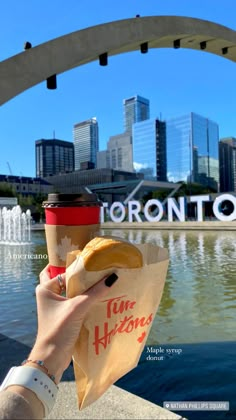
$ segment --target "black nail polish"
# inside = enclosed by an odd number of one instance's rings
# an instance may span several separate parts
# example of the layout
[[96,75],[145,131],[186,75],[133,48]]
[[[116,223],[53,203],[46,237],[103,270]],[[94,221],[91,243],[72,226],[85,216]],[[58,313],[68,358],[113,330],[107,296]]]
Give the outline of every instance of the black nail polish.
[[118,278],[117,274],[113,273],[110,276],[105,279],[105,282],[104,282],[107,287],[111,287],[115,282]]

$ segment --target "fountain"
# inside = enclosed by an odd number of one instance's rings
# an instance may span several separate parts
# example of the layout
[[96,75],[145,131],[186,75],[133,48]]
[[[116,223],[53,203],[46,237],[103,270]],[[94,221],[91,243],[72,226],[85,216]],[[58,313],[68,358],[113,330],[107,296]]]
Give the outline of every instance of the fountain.
[[10,209],[3,207],[0,211],[0,244],[7,244],[11,245],[24,244],[31,242],[31,214],[30,210],[25,211],[27,212],[22,212],[21,207],[18,205]]

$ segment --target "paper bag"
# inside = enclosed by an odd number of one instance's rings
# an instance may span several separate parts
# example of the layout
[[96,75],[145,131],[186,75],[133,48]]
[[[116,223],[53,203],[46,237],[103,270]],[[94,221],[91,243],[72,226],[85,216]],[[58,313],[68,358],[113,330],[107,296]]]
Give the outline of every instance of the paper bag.
[[[119,278],[111,288],[106,298],[94,305],[84,321],[79,337],[76,343],[73,359],[74,368],[77,390],[79,409],[83,409],[95,401],[116,381],[137,365],[146,342],[150,329],[161,299],[168,267],[168,250],[150,244],[136,245],[142,251],[144,263],[143,268],[129,269],[114,269]],[[83,267],[83,259],[71,253],[69,257],[71,265],[66,269],[67,291],[67,297],[73,297],[82,293],[105,276],[111,273],[111,269],[97,272],[91,272],[81,271],[81,264]]]

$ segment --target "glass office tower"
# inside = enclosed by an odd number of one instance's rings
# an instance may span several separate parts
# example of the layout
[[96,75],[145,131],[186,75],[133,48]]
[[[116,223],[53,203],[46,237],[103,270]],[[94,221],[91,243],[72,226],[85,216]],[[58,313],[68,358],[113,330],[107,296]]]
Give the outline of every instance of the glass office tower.
[[236,191],[236,138],[233,137],[229,138],[225,138],[220,140],[219,145],[219,153],[220,175],[220,192],[231,192]]
[[144,178],[150,180],[166,181],[166,123],[158,120],[159,119],[151,119],[133,124],[133,130],[132,134],[133,140],[133,162],[135,172],[140,172],[144,174]]
[[96,167],[96,161],[99,144],[99,138],[98,123],[96,118],[91,118],[91,119],[84,121],[74,125],[73,133],[74,141],[75,165],[75,170],[84,169],[88,169]]
[[132,126],[134,123],[146,120],[150,118],[150,105],[149,100],[137,95],[136,96],[126,99],[123,102],[124,116],[124,130],[130,133],[132,133]]
[[213,187],[217,190],[219,181],[219,165],[218,150],[219,134],[218,125],[214,122],[206,118],[194,113],[189,113],[191,114],[167,120],[167,176],[169,181],[176,182],[182,181],[189,182],[194,182]]

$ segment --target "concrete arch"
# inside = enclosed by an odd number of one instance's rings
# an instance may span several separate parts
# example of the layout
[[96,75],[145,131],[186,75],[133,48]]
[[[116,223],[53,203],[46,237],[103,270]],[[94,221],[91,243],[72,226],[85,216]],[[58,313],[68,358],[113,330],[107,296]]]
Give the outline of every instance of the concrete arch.
[[200,50],[200,43],[206,40],[206,47],[204,51],[218,55],[236,62],[236,31],[215,23],[194,18],[173,16],[152,16],[150,17],[140,17],[106,23],[77,31],[42,44],[12,57],[0,63],[0,104],[4,103],[29,88],[43,81],[54,74],[59,74],[76,67],[98,59],[99,55],[106,52],[110,56],[139,49],[141,43],[148,42],[149,48],[173,48],[173,40],[180,39],[181,48]]

